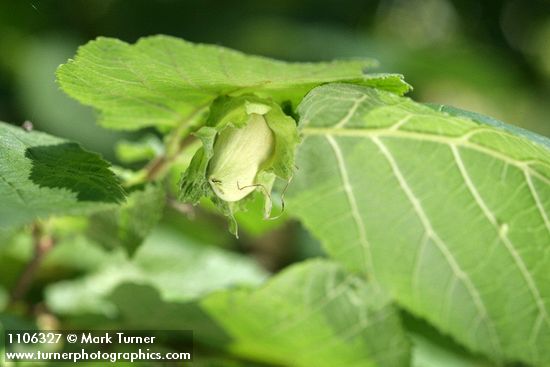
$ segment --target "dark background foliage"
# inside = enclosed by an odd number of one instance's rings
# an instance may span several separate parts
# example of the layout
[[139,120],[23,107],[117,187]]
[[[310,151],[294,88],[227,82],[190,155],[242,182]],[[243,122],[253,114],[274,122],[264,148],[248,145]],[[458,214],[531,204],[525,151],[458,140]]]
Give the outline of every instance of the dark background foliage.
[[98,36],[111,36],[133,43],[141,36],[161,33],[177,36],[196,42],[214,43],[253,53],[289,60],[324,60],[339,57],[369,56],[381,61],[380,71],[402,72],[415,89],[411,96],[421,101],[451,104],[486,114],[549,135],[550,129],[547,119],[550,89],[550,3],[544,0],[510,1],[391,0],[373,1],[337,0],[319,1],[188,1],[104,0],[48,1],[33,0],[29,1],[4,1],[0,3],[0,96],[0,119],[19,124],[28,119],[41,129],[79,141],[111,158],[114,139],[95,126],[90,111],[63,97],[54,84],[55,67],[74,54],[76,46]]

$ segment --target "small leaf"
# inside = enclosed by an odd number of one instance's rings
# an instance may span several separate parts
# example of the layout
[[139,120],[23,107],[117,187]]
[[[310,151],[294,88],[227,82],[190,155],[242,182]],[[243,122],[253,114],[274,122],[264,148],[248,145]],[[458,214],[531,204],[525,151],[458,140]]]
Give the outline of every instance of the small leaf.
[[387,92],[357,86],[336,84],[313,89],[299,107],[301,132],[305,136],[296,160],[300,169],[289,191],[289,211],[297,215],[314,234],[322,240],[328,253],[351,269],[365,272],[387,289],[402,306],[422,317],[472,350],[486,354],[498,362],[519,360],[539,365],[550,364],[550,280],[549,276],[550,216],[550,145],[548,139],[472,115],[441,112]]
[[109,164],[97,154],[86,151],[76,144],[39,132],[27,132],[20,128],[0,122],[0,203],[0,227],[24,224],[38,218],[53,215],[85,214],[114,207],[124,199],[125,194],[116,177],[109,169]]
[[89,237],[98,243],[108,248],[124,248],[129,254],[133,254],[145,238],[154,227],[160,219],[165,205],[165,194],[163,188],[157,185],[151,184],[142,189],[134,191],[129,194],[125,203],[118,208],[103,212],[93,214],[89,219],[89,224],[86,232]]
[[147,126],[154,126],[164,129],[186,124],[192,125],[205,113],[211,103],[219,96],[228,95],[236,96],[251,93],[267,98],[272,98],[277,104],[288,100],[295,106],[311,88],[326,82],[345,81],[388,89],[400,94],[407,92],[409,88],[400,75],[388,74],[364,74],[363,68],[373,66],[372,60],[355,60],[318,63],[288,63],[255,56],[250,56],[219,46],[195,44],[169,36],[153,36],[140,39],[134,46],[115,39],[101,37],[79,48],[76,57],[60,67],[57,74],[58,80],[64,91],[84,104],[92,106],[101,111],[100,124],[113,129],[137,129]]

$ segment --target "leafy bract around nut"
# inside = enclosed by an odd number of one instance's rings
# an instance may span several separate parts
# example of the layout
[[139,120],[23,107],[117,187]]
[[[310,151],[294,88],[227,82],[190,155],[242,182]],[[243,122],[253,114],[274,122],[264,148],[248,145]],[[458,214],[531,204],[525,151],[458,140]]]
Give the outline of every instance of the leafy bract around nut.
[[278,177],[287,181],[291,179],[294,168],[294,153],[299,140],[295,121],[284,113],[278,104],[250,95],[235,97],[220,97],[211,106],[207,124],[194,134],[202,140],[203,146],[197,151],[183,176],[182,183],[181,200],[195,204],[203,197],[210,198],[223,213],[230,218],[232,232],[236,234],[237,229],[233,214],[244,206],[253,192],[259,192],[264,195],[266,202],[264,216],[268,219],[271,209],[271,193],[274,181]]

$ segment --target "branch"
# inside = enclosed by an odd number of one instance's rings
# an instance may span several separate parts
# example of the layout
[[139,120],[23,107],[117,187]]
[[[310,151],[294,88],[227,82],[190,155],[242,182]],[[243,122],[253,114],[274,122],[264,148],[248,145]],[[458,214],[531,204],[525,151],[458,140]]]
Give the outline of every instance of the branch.
[[177,128],[172,131],[168,137],[166,143],[166,153],[156,158],[151,161],[143,168],[130,178],[124,182],[124,187],[129,187],[147,182],[155,181],[163,178],[166,172],[174,161],[176,161],[180,153],[196,139],[191,133],[197,129],[197,126],[189,125],[189,122],[196,118],[202,113],[206,111],[210,102],[200,106],[191,113],[185,120],[180,122]]
[[25,297],[46,254],[54,247],[55,243],[54,239],[50,235],[44,234],[43,229],[37,222],[32,227],[32,234],[34,246],[34,251],[33,256],[19,277],[10,295],[9,305],[12,306]]

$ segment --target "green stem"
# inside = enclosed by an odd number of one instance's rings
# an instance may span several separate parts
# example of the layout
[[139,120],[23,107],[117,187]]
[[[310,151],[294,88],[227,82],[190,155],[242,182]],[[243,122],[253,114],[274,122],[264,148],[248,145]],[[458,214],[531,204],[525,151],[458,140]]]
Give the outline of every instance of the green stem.
[[195,138],[190,134],[196,130],[196,124],[189,124],[208,108],[210,101],[198,107],[188,116],[182,121],[178,123],[178,126],[168,135],[165,154],[156,158],[151,161],[142,169],[136,173],[124,183],[124,186],[129,187],[147,182],[156,181],[163,178],[170,167],[180,154]]
[[196,108],[185,120],[180,122],[175,130],[168,137],[166,153],[166,157],[172,159],[181,153],[183,146],[184,139],[190,135],[196,128],[196,126],[189,123],[192,121],[198,116],[202,113],[208,108],[212,101],[208,101],[208,102]]

